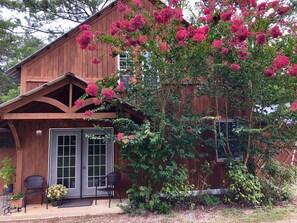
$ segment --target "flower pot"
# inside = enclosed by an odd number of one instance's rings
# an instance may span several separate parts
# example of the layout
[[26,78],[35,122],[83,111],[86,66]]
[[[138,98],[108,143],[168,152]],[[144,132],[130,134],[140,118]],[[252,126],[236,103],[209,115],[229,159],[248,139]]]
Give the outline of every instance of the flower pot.
[[8,184],[6,189],[5,187],[5,194],[8,194],[13,192],[13,184],[9,184]]
[[15,208],[21,208],[23,205],[23,198],[20,198],[16,200],[11,200],[10,202],[10,206],[14,207]]
[[56,207],[61,205],[61,200],[51,200],[51,203],[53,207]]

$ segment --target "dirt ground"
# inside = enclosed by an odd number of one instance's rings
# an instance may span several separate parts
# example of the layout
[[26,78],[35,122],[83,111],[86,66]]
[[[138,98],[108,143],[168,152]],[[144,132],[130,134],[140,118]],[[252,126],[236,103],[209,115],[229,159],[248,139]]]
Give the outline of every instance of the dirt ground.
[[[54,218],[50,219],[40,219],[24,221],[9,221],[9,223],[13,222],[24,223],[244,223],[261,222],[266,223],[270,222],[279,223],[297,223],[297,192],[296,195],[291,203],[284,205],[271,208],[249,208],[233,207],[229,205],[222,205],[211,207],[206,207],[198,206],[192,210],[182,211],[175,211],[168,215],[160,215],[150,214],[146,216],[139,216],[133,217],[127,214],[115,214],[94,216],[89,215],[77,217]],[[0,221],[1,223],[1,216]]]
[[133,217],[127,214],[118,214],[94,216],[87,215],[87,216],[76,217],[56,218],[43,220],[39,219],[27,221],[18,221],[16,222],[33,223],[128,223],[198,223],[232,223],[255,222],[265,222],[288,223],[297,223],[297,197],[294,202],[288,205],[276,207],[269,210],[273,213],[281,212],[279,216],[272,214],[274,218],[270,218],[270,215],[266,215],[267,210],[246,208],[233,208],[229,206],[223,205],[212,207],[198,207],[193,210],[175,212],[168,215],[158,215],[150,214],[147,216],[139,216]]

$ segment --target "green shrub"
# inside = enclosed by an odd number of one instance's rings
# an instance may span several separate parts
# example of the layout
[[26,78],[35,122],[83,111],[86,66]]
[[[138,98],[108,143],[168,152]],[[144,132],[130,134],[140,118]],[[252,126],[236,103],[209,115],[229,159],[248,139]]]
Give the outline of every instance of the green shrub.
[[271,160],[265,167],[262,172],[263,178],[261,182],[262,186],[262,191],[264,195],[263,200],[262,198],[262,203],[266,205],[273,205],[283,201],[290,201],[292,198],[292,192],[293,194],[292,187],[296,181],[297,175],[297,170],[296,166],[292,166],[284,164],[274,160]]
[[201,205],[206,206],[215,206],[221,204],[221,202],[220,198],[214,195],[208,194],[204,194],[201,202]]
[[161,201],[160,197],[156,194],[152,195],[152,190],[148,188],[145,186],[135,184],[134,186],[127,191],[129,202],[127,205],[119,205],[125,212],[131,214],[132,216],[141,215],[145,215],[150,211],[154,212],[158,214],[167,214],[171,211],[171,207],[168,203],[164,202]]
[[243,164],[235,162],[229,161],[228,164],[228,172],[227,172],[229,183],[229,191],[225,198],[229,202],[235,202],[240,204],[249,205],[260,205],[262,201],[263,195],[262,190],[262,186],[258,177],[254,175],[247,172],[247,168]]
[[162,202],[168,203],[172,208],[177,209],[191,209],[195,206],[197,199],[197,197],[193,194],[192,190],[194,189],[194,185],[190,184],[180,184],[182,185],[174,184],[167,184],[163,187],[162,192],[162,197],[161,195]]

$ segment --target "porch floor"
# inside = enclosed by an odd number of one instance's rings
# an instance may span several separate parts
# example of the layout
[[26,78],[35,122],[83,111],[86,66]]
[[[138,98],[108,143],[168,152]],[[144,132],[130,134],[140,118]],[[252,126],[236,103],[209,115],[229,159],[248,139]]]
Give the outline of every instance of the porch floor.
[[[71,217],[76,216],[95,215],[118,214],[123,213],[122,209],[116,205],[120,203],[119,199],[111,199],[111,207],[108,206],[109,200],[107,199],[103,199],[101,200],[97,200],[97,206],[94,199],[91,206],[73,207],[62,208],[54,207],[49,203],[47,210],[46,208],[46,204],[41,205],[39,204],[31,204],[27,205],[27,213],[24,213],[24,207],[21,212],[17,212],[14,210],[12,210],[12,213],[5,215],[0,216],[0,222],[5,221],[31,220],[46,219],[54,218]],[[122,204],[124,204],[128,201],[124,199]]]

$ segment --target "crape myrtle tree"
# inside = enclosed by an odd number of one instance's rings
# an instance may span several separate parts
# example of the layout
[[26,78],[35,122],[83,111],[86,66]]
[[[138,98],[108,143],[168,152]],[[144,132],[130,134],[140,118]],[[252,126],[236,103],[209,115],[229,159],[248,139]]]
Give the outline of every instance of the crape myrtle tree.
[[[94,112],[127,102],[141,111],[148,119],[140,126],[128,119],[122,118],[112,121],[119,131],[115,140],[122,145],[121,153],[124,163],[124,168],[135,181],[139,175],[144,176],[136,183],[147,186],[148,201],[162,186],[184,181],[185,170],[175,161],[180,158],[196,158],[200,155],[195,148],[195,143],[201,143],[200,137],[206,125],[203,121],[212,119],[216,122],[226,120],[225,129],[211,128],[217,133],[224,132],[214,144],[222,147],[226,157],[231,160],[230,169],[235,158],[230,139],[231,135],[236,139],[236,146],[240,152],[238,163],[244,168],[240,170],[242,174],[249,173],[248,178],[255,187],[258,183],[255,174],[265,166],[266,162],[285,149],[290,148],[295,139],[293,134],[296,130],[294,125],[296,105],[297,47],[295,19],[286,20],[286,16],[290,11],[290,6],[281,1],[267,1],[260,3],[254,0],[233,0],[217,1],[213,0],[197,2],[197,13],[192,15],[191,24],[183,19],[183,14],[180,8],[181,4],[178,0],[171,0],[168,6],[160,3],[153,12],[146,12],[140,0],[134,0],[126,5],[119,1],[118,10],[122,15],[121,19],[111,24],[110,34],[102,33],[98,30],[93,30],[86,24],[81,26],[82,34],[76,39],[82,49],[94,51],[101,43],[110,44],[110,53],[93,59],[92,63],[101,63],[102,57],[126,54],[133,61],[126,70],[121,70],[109,78],[88,84],[85,95],[81,99],[91,96],[98,107],[95,111],[87,111],[85,115],[90,115]],[[205,96],[212,102],[209,111],[201,116],[197,114],[192,99]],[[260,186],[254,190],[259,194],[252,194],[247,203],[258,204],[262,196]],[[118,75],[124,79],[126,73],[131,77],[124,82],[117,82]],[[234,120],[236,128],[228,128],[228,119]],[[75,103],[79,106],[83,103],[79,100]]]

